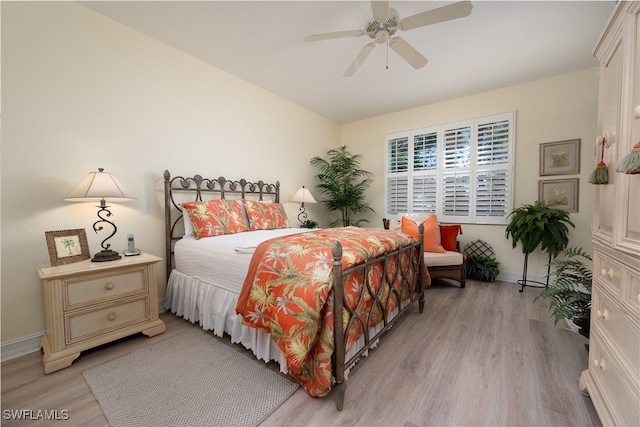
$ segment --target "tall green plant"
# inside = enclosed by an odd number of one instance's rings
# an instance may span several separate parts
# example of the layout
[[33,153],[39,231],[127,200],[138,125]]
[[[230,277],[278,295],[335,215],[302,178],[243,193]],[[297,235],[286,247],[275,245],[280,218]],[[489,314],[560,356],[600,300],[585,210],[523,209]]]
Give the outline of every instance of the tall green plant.
[[567,247],[569,240],[568,235],[570,226],[575,229],[575,225],[571,222],[569,213],[565,211],[549,206],[543,201],[537,201],[533,204],[526,204],[512,211],[510,215],[511,220],[505,231],[505,237],[512,240],[512,248],[516,247],[519,242],[522,246],[522,252],[526,254],[532,253],[539,246],[544,251],[548,253],[550,258],[554,258]]
[[373,213],[374,211],[365,200],[365,192],[370,186],[372,182],[371,173],[360,168],[360,162],[363,155],[350,153],[345,145],[327,152],[328,160],[318,156],[313,157],[310,162],[318,171],[316,177],[319,181],[317,188],[326,196],[320,202],[331,211],[340,211],[341,218],[333,222],[332,226],[342,223],[342,226],[359,225],[369,221],[364,218],[354,221],[351,215]]

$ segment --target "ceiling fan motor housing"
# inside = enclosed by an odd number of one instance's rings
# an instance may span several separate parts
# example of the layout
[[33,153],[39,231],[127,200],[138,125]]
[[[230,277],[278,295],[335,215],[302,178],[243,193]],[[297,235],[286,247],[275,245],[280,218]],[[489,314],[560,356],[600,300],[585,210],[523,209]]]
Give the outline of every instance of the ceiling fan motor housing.
[[378,20],[372,20],[367,22],[365,29],[366,34],[377,43],[382,44],[387,42],[391,36],[395,34],[398,28],[399,22],[399,17],[397,11],[391,7],[389,10],[389,18],[383,22],[379,22]]

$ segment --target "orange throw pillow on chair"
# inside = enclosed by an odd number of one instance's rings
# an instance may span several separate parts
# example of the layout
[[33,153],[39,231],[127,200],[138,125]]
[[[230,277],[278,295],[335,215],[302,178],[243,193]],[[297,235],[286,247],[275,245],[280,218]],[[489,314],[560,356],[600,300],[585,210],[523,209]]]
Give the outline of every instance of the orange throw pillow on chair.
[[[425,219],[422,223],[424,227],[423,248],[424,252],[444,253],[446,252],[441,243],[441,237],[440,230],[436,215],[432,215]],[[410,218],[403,216],[401,219],[401,231],[413,237],[417,240],[419,237],[418,224]]]
[[455,224],[451,225],[439,225],[441,236],[441,243],[443,247],[446,251],[458,251],[457,246],[457,237],[459,234],[463,234],[460,224]]

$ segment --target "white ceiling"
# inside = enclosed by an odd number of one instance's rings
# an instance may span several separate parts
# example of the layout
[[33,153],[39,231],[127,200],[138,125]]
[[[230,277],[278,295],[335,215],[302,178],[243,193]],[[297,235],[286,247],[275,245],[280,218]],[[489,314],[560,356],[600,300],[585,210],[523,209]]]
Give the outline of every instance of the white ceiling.
[[[415,70],[385,45],[378,44],[354,76],[342,77],[345,71],[365,44],[371,41],[367,36],[337,39],[308,43],[303,40],[305,35],[336,31],[361,29],[372,16],[371,4],[367,1],[93,1],[82,4],[147,35],[339,123],[348,122],[453,98],[597,66],[591,52],[615,5],[614,1],[474,1],[471,16],[398,33],[430,61],[425,67]],[[437,1],[391,1],[401,18],[452,3]]]

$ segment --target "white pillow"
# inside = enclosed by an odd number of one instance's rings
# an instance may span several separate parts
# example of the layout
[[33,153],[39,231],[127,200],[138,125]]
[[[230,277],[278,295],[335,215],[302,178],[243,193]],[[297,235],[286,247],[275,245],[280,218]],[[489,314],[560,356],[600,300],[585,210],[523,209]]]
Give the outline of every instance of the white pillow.
[[392,231],[401,231],[401,221],[399,220],[389,220],[389,230]]
[[184,230],[184,236],[182,237],[192,237],[193,235],[193,230],[188,211],[184,208],[182,211],[183,216]]

